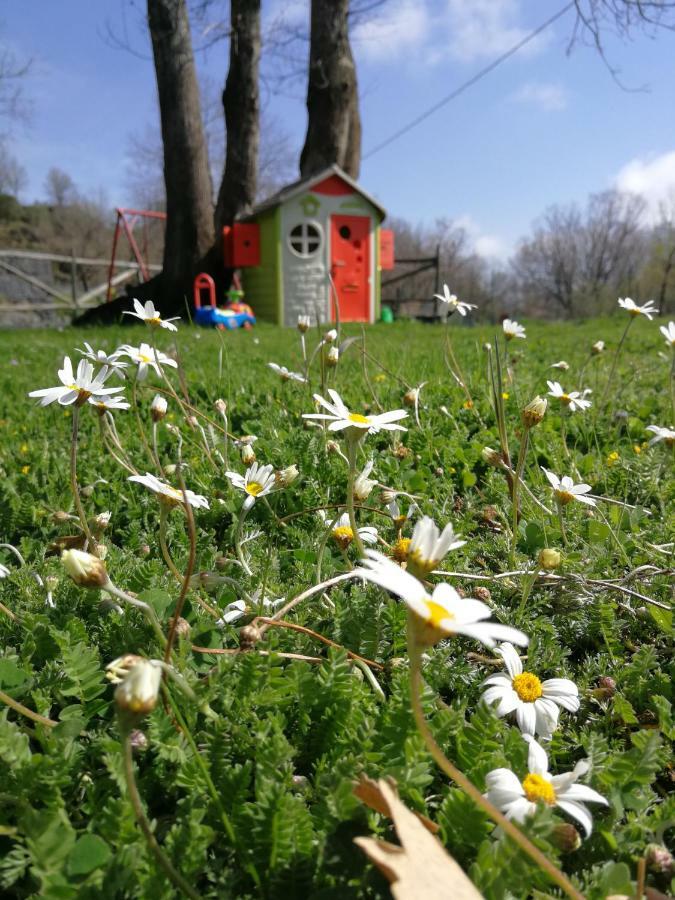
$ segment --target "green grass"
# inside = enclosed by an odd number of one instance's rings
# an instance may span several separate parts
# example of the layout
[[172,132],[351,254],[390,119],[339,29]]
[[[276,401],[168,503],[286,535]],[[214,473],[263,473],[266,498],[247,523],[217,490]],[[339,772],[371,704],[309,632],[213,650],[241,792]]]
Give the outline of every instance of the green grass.
[[[385,667],[377,673],[384,700],[341,649],[330,649],[310,635],[272,627],[251,652],[210,657],[190,646],[235,649],[251,615],[220,628],[190,593],[183,614],[191,626],[190,639],[180,641],[173,663],[219,718],[208,719],[185,696],[172,692],[237,836],[232,844],[189,741],[161,702],[137,727],[147,736],[147,749],[135,752],[138,786],[161,847],[202,897],[368,898],[389,896],[386,883],[351,841],[369,833],[396,841],[386,819],[366,810],[351,792],[358,775],[394,776],[404,802],[438,822],[442,842],[487,898],[557,896],[547,879],[505,839],[493,836],[490,822],[435,766],[413,724],[409,703],[405,608],[381,589],[348,581],[299,605],[287,618]],[[552,772],[568,772],[581,757],[593,763],[586,781],[609,800],[608,808],[596,806],[594,834],[575,852],[562,853],[555,843],[555,829],[566,817],[542,808],[524,829],[590,899],[634,891],[637,865],[648,844],[669,842],[675,817],[669,777],[671,618],[672,550],[661,546],[674,540],[673,448],[647,445],[647,425],[672,426],[670,359],[656,323],[638,319],[631,327],[604,410],[599,408],[625,317],[576,324],[527,324],[528,340],[510,342],[512,377],[504,403],[512,457],[522,436],[520,409],[554,379],[569,389],[592,388],[593,409],[562,421],[554,403],[531,436],[524,481],[539,500],[555,510],[542,467],[592,485],[594,494],[631,505],[567,506],[565,548],[558,515],[546,515],[525,494],[516,545],[516,569],[530,567],[543,546],[563,549],[562,583],[536,585],[521,612],[522,576],[487,582],[493,618],[529,634],[527,668],[543,677],[571,677],[579,687],[580,712],[564,713],[548,749]],[[77,522],[55,522],[55,512],[75,513],[69,478],[71,409],[35,407],[27,391],[56,384],[62,358],[87,341],[98,350],[147,339],[141,328],[0,333],[0,541],[18,546],[27,563],[20,569],[10,551],[0,550],[11,576],[0,581],[0,619],[0,691],[59,724],[45,728],[0,703],[0,754],[3,761],[0,813],[0,894],[9,897],[168,897],[176,895],[147,849],[124,788],[119,731],[105,665],[122,654],[162,655],[145,618],[130,607],[122,615],[101,605],[102,595],[76,587],[64,574],[53,542],[78,533]],[[314,509],[345,502],[346,466],[338,454],[327,451],[324,432],[304,424],[301,413],[315,411],[308,387],[280,383],[267,361],[301,370],[298,333],[269,327],[224,334],[181,326],[176,340],[191,404],[220,425],[213,402],[224,397],[233,435],[255,434],[257,458],[278,468],[297,464],[300,479],[250,511],[244,529],[262,533],[245,547],[253,575],[246,576],[235,561],[234,538],[243,495],[232,488],[215,450],[225,453],[221,434],[214,431],[213,464],[173,399],[158,435],[163,465],[175,463],[177,442],[165,423],[181,428],[186,487],[209,498],[210,510],[196,510],[196,571],[226,573],[247,590],[290,599],[315,584],[324,528]],[[480,451],[500,444],[488,393],[486,340],[495,343],[496,327],[451,327],[453,346],[475,403],[472,409],[444,363],[442,327],[400,322],[366,328],[368,363],[366,384],[358,340],[347,347],[330,383],[357,412],[399,408],[406,389],[422,384],[418,428],[411,411],[406,434],[367,436],[359,463],[373,456],[378,483],[416,496],[419,507],[441,526],[450,521],[467,543],[446,558],[443,569],[491,576],[510,570],[511,505],[504,475],[485,464]],[[159,506],[153,494],[132,482],[101,445],[95,410],[83,407],[77,472],[88,517],[110,509],[106,563],[114,583],[153,604],[165,629],[181,589],[163,562],[158,543]],[[454,638],[427,651],[425,710],[439,744],[483,791],[486,772],[503,765],[524,776],[527,748],[511,718],[500,719],[478,702],[492,653],[473,641]],[[122,443],[139,472],[152,471],[131,410],[114,414]],[[377,487],[357,515],[391,545],[397,536]],[[189,549],[184,517],[172,512],[167,540],[178,569],[185,571]],[[320,565],[323,580],[347,570],[340,550],[329,540]],[[149,403],[161,381],[152,375],[139,389],[141,416],[149,435]],[[202,598],[221,610],[238,595],[225,583]],[[625,586],[662,606],[590,582],[626,578]],[[672,877],[649,871],[647,882],[667,892]],[[49,608],[33,571],[51,586],[55,605]],[[229,443],[229,468],[244,473],[238,450]],[[480,583],[459,577],[450,582],[470,595]],[[590,345],[602,338],[606,353],[590,359]],[[288,659],[278,652],[322,658],[319,663]],[[158,346],[169,352],[173,338],[162,331]],[[549,368],[561,358],[571,364],[568,373]],[[312,371],[312,389],[319,390],[318,356]],[[361,328],[347,325],[342,336],[361,337]]]

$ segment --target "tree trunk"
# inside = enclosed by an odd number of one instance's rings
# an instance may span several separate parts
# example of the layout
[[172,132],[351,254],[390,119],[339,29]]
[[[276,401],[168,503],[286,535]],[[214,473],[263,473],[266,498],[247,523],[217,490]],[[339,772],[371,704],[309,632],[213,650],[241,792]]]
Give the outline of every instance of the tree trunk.
[[167,215],[162,274],[160,280],[162,307],[183,310],[186,292],[190,297],[192,281],[202,259],[214,241],[211,180],[201,112],[199,90],[191,41],[190,28],[185,0],[147,0],[148,20],[152,42],[161,118]]
[[223,177],[219,190],[215,214],[215,228],[217,245],[223,226],[232,224],[237,216],[249,212],[253,207],[257,186],[257,168],[260,132],[260,107],[258,75],[261,47],[260,20],[260,0],[231,0],[231,30],[229,67],[225,86],[222,96],[226,133],[226,157]]
[[307,100],[308,116],[307,134],[300,161],[300,170],[303,177],[310,176],[336,163],[353,178],[358,178],[360,166],[360,152],[361,134],[356,69],[349,41],[348,26],[349,0],[312,0],[309,76]]

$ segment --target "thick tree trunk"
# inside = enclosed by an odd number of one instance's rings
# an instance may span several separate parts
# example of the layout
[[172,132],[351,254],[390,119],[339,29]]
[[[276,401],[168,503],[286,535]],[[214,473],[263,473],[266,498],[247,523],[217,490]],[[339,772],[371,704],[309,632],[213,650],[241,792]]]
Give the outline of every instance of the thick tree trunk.
[[359,176],[361,134],[356,69],[349,41],[348,28],[349,0],[312,0],[309,78],[307,99],[308,117],[307,134],[300,161],[301,176],[309,176],[333,164],[339,165],[346,173],[355,178]]
[[160,109],[163,146],[167,218],[162,275],[160,281],[163,308],[183,309],[185,295],[190,292],[192,281],[202,259],[214,242],[212,188],[188,16],[185,0],[147,0],[148,21],[152,42]]

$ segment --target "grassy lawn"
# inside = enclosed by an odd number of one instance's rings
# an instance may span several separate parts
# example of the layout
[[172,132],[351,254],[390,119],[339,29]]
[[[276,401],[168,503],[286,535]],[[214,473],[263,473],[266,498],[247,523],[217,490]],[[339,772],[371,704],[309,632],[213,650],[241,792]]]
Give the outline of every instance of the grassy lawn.
[[[527,323],[527,339],[504,343],[500,327],[451,325],[448,358],[443,327],[401,322],[365,328],[365,359],[360,326],[343,327],[339,366],[321,372],[322,349],[313,356],[310,385],[282,381],[267,362],[304,370],[298,332],[261,325],[250,332],[218,333],[180,325],[176,337],[160,329],[156,346],[180,362],[137,383],[137,409],[114,411],[116,438],[97,409],[86,403],[78,412],[77,480],[87,520],[114,585],[152,612],[70,580],[59,557],[62,548],[84,546],[71,481],[73,406],[37,406],[27,392],[55,385],[63,359],[86,342],[105,351],[151,339],[143,327],[0,333],[0,542],[16,546],[26,563],[0,546],[0,679],[0,745],[4,767],[0,813],[0,894],[9,897],[181,897],[181,877],[201,897],[368,898],[389,896],[387,881],[352,842],[359,835],[398,841],[389,821],[353,796],[359,775],[395,778],[402,801],[436,822],[438,838],[486,898],[563,896],[558,886],[436,765],[412,715],[409,678],[422,649],[423,712],[442,753],[485,793],[493,770],[509,769],[526,781],[529,748],[516,718],[481,703],[486,677],[506,672],[502,656],[472,637],[446,634],[415,650],[408,637],[421,625],[400,595],[352,576],[327,585],[288,610],[281,625],[251,622],[280,608],[264,601],[289,600],[359,564],[356,541],[348,526],[334,538],[348,496],[347,440],[301,417],[317,410],[311,394],[332,388],[361,416],[405,407],[407,429],[363,436],[354,451],[359,472],[372,459],[373,492],[355,503],[358,526],[377,528],[377,549],[404,562],[415,523],[429,515],[441,529],[450,522],[462,543],[436,564],[447,576],[407,568],[427,580],[427,597],[440,582],[487,605],[491,621],[525,632],[521,666],[539,679],[571,679],[578,692],[578,709],[562,708],[551,737],[538,733],[552,775],[571,772],[582,759],[590,763],[580,780],[607,800],[590,804],[592,835],[566,809],[540,794],[521,827],[578,891],[589,898],[634,894],[639,860],[647,856],[647,883],[668,893],[675,870],[651,849],[672,840],[675,817],[668,743],[675,736],[670,703],[675,448],[646,430],[649,425],[673,427],[671,355],[655,322],[635,318],[610,381],[616,350],[628,317],[565,324]],[[501,401],[513,468],[524,438],[521,409],[556,380],[568,391],[590,388],[591,408],[573,412],[551,396],[544,420],[529,431],[516,535],[508,472],[485,461],[484,447],[501,450],[488,373],[498,350],[501,361]],[[129,711],[105,676],[106,664],[126,654],[161,660],[163,640],[149,622],[154,615],[167,635],[176,604],[185,602],[160,700],[146,713]],[[244,494],[225,473],[246,473],[240,438],[248,434],[258,463],[299,469],[297,480],[258,498],[243,517]],[[193,532],[180,500],[171,509],[128,474],[152,472],[179,488],[179,447],[185,486],[209,502],[194,510]],[[178,874],[172,883],[139,827],[123,764],[128,743],[141,803],[163,855]],[[559,509],[544,470],[590,485],[596,506],[574,500]],[[149,405],[159,388],[167,397],[169,414],[153,428]],[[560,550],[560,567],[541,572],[540,550]],[[126,381],[108,378],[131,401],[134,364]],[[396,524],[387,506],[396,492],[401,514],[411,517]],[[317,331],[306,335],[308,356],[315,354]],[[214,405],[219,398],[227,402],[226,422]],[[423,383],[416,405],[404,396]],[[466,392],[450,370],[459,364]]]

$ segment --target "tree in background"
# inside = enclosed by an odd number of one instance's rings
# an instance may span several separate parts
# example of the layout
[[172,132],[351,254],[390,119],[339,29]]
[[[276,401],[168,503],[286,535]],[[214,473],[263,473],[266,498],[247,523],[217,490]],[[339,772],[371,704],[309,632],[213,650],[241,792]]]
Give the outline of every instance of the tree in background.
[[18,198],[22,190],[26,187],[27,181],[26,170],[12,154],[4,141],[0,141],[0,194],[6,194]]
[[307,97],[308,121],[307,133],[300,160],[300,170],[303,177],[309,176],[333,164],[337,164],[354,179],[359,177],[361,152],[361,131],[356,70],[349,39],[349,0],[312,0],[309,70]]
[[193,278],[200,267],[200,262],[214,243],[212,207],[212,187],[201,110],[201,106],[187,10],[185,0],[148,0],[147,9],[157,83],[163,147],[167,219],[162,273],[158,287],[164,308],[172,311],[182,309],[185,295],[190,291]]
[[58,167],[51,167],[47,175],[45,181],[45,190],[47,199],[50,204],[56,207],[64,207],[77,201],[77,191],[74,183],[70,175]]

